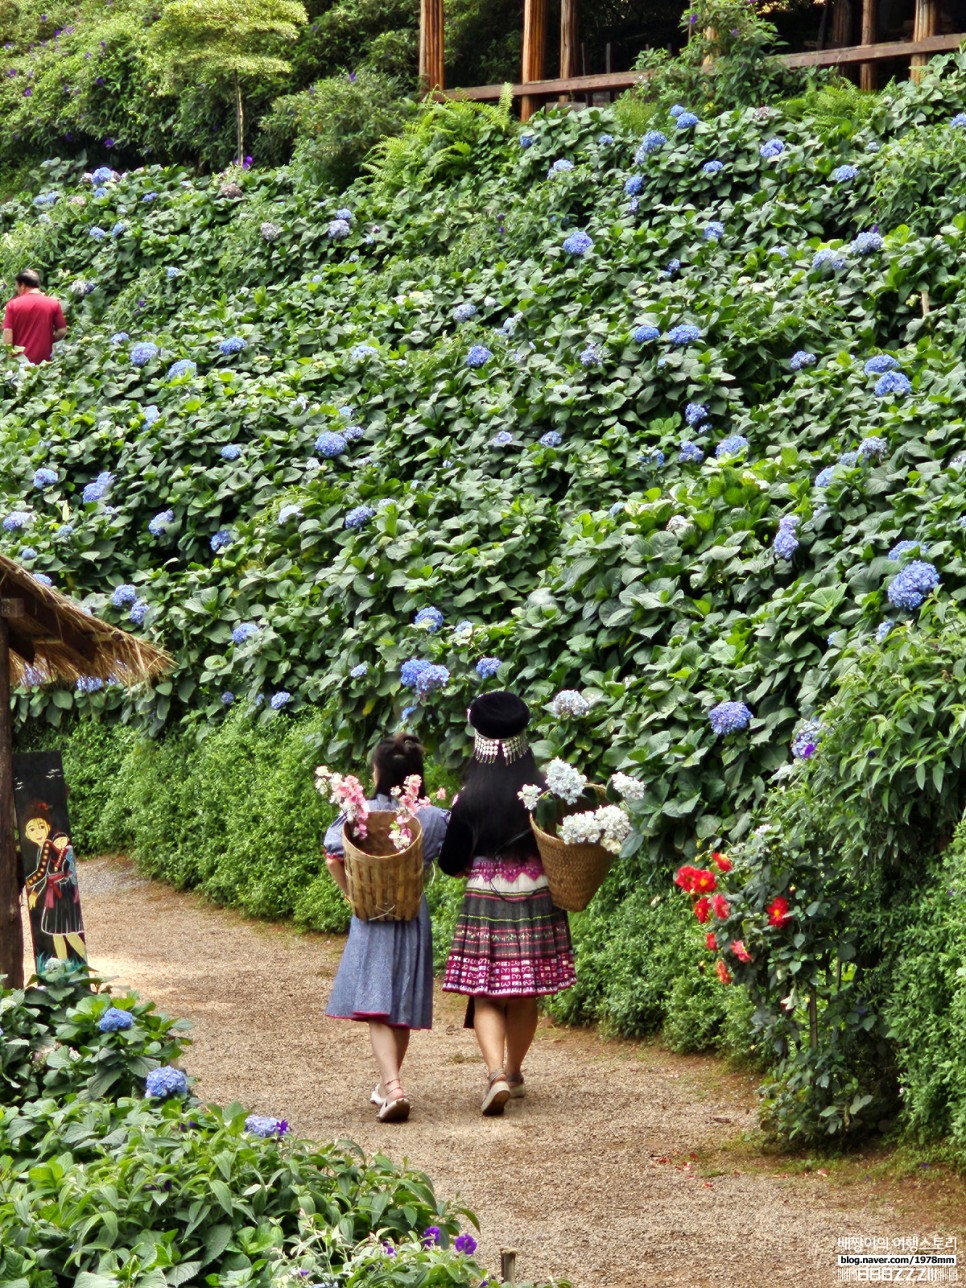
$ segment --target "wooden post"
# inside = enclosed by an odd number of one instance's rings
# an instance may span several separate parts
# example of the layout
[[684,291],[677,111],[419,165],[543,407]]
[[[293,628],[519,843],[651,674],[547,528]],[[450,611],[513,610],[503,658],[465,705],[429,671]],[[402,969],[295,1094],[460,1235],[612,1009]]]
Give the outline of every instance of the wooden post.
[[516,1249],[503,1249],[501,1252],[501,1279],[506,1288],[514,1288],[516,1273]]
[[[862,0],[861,27],[860,44],[869,45],[876,43],[877,38],[878,10],[878,0]],[[860,64],[860,88],[864,91],[874,91],[877,86],[877,67],[875,63],[868,62]]]
[[[938,7],[937,0],[915,0],[914,17],[912,40],[915,42],[937,34],[938,28]],[[916,54],[911,57],[911,78],[915,81],[921,79],[922,73],[929,60],[929,54]]]
[[561,0],[560,41],[560,77],[565,79],[577,76],[577,54],[579,41],[578,18],[578,0]]
[[[525,0],[522,63],[522,80],[524,84],[545,79],[545,58],[547,27],[547,0]],[[540,106],[539,100],[535,97],[524,95],[521,100],[521,121],[526,122]]]
[[420,20],[419,73],[420,89],[425,93],[444,89],[444,0],[421,0]]
[[831,22],[830,44],[834,49],[849,46],[852,42],[853,11],[851,0],[832,0],[833,6]]
[[0,975],[6,976],[5,987],[23,987],[23,939],[20,900],[20,884],[17,862],[13,797],[12,726],[10,704],[10,655],[8,618],[22,616],[22,601],[2,599],[0,603]]

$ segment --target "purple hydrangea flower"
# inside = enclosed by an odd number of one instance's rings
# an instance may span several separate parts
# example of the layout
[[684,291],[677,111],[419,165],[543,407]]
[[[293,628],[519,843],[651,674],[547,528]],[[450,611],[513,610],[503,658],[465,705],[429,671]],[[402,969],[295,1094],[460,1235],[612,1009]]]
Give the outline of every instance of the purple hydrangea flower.
[[698,327],[692,324],[679,324],[667,331],[667,339],[671,344],[683,347],[695,342],[701,338],[701,333]]
[[682,463],[691,463],[700,464],[705,459],[705,452],[694,442],[687,440],[681,442],[678,459]]
[[718,159],[713,159],[706,162],[702,165],[702,170],[706,175],[713,176],[721,172],[724,168],[724,163]]
[[418,676],[415,687],[418,694],[423,697],[444,687],[451,677],[449,671],[445,666],[432,664],[425,667]]
[[588,253],[593,247],[594,243],[592,239],[586,232],[579,230],[570,234],[563,243],[563,251],[576,257],[581,257]]
[[890,354],[879,354],[868,359],[864,365],[864,371],[866,375],[879,375],[899,369],[900,364],[896,358]]
[[270,698],[270,706],[273,710],[277,711],[281,710],[292,701],[292,694],[287,691],[278,691]]
[[888,599],[896,607],[910,612],[919,608],[929,593],[940,585],[940,577],[937,569],[933,564],[920,560],[913,560],[904,566],[889,585],[887,592]]
[[715,705],[709,712],[709,720],[715,734],[722,735],[746,729],[752,718],[752,712],[745,703],[737,701],[724,701]]
[[540,445],[550,448],[556,448],[560,446],[562,442],[562,436],[557,430],[549,430],[542,435],[538,441]]
[[661,131],[649,130],[644,135],[634,157],[635,164],[643,164],[647,157],[661,150],[667,143],[667,138]]
[[867,231],[859,234],[852,243],[852,251],[859,255],[868,255],[880,251],[883,247],[883,238],[877,232]]
[[554,161],[548,171],[547,177],[551,178],[559,174],[568,172],[574,170],[574,163],[568,159],[563,158]]
[[253,1135],[266,1139],[281,1137],[290,1131],[289,1125],[286,1120],[279,1120],[273,1117],[257,1115],[252,1114],[246,1117],[244,1126],[246,1131]]
[[194,376],[197,370],[196,363],[188,359],[181,359],[174,362],[169,368],[167,375],[169,380],[180,378],[184,376]]
[[326,459],[333,459],[344,453],[347,449],[347,443],[343,435],[329,431],[325,431],[316,438],[314,445],[314,452]]
[[759,154],[761,158],[768,160],[773,159],[781,155],[785,150],[785,145],[783,141],[777,137],[766,141],[759,149]]
[[89,504],[99,502],[109,491],[114,481],[114,475],[108,471],[101,471],[95,480],[88,483],[82,490],[82,503]]
[[898,541],[888,552],[887,559],[894,561],[900,561],[903,555],[913,550],[917,550],[924,554],[928,552],[929,547],[926,543],[916,540],[907,540]]
[[882,375],[874,386],[874,391],[877,396],[884,397],[893,394],[902,396],[911,392],[912,386],[910,380],[900,371],[889,371]]
[[140,626],[144,624],[149,608],[149,602],[142,598],[137,598],[131,606],[129,612],[129,620],[136,625]]
[[246,342],[242,337],[236,336],[225,338],[219,345],[220,352],[224,355],[229,356],[237,353],[246,348]]
[[356,529],[360,528],[374,516],[376,512],[374,508],[366,505],[361,505],[354,508],[347,513],[344,520],[344,526],[349,529]]
[[444,622],[444,615],[436,607],[426,607],[418,611],[414,619],[413,625],[424,629],[430,633],[436,633],[442,626]]
[[233,705],[235,701],[235,695],[229,691],[224,691],[221,695],[221,704],[227,707]]
[[143,367],[158,355],[159,351],[159,347],[155,344],[151,342],[140,342],[131,347],[129,357],[132,365],[139,368]]
[[862,440],[859,446],[858,453],[859,457],[865,461],[879,461],[884,457],[888,449],[887,441],[883,438],[878,436],[871,436]]
[[220,457],[225,460],[231,462],[238,460],[242,453],[242,449],[240,445],[234,444],[223,445],[219,452]]
[[215,532],[210,539],[210,548],[216,554],[231,545],[234,539],[234,535],[231,529],[223,528]]
[[103,1013],[98,1022],[98,1030],[106,1033],[123,1031],[131,1028],[134,1023],[134,1017],[130,1012],[111,1006]]
[[817,362],[817,356],[809,351],[799,350],[794,353],[789,361],[789,366],[793,371],[797,371],[814,366]]
[[471,302],[462,302],[453,309],[452,314],[453,320],[458,323],[464,323],[477,315],[477,306]]
[[641,191],[643,187],[643,176],[636,174],[629,177],[624,184],[624,190],[625,194],[632,197],[638,195]]
[[492,357],[492,353],[486,346],[480,345],[475,345],[471,347],[465,359],[465,365],[472,369],[480,368],[488,362]]
[[708,418],[708,409],[706,405],[690,402],[685,406],[684,417],[687,425],[692,427],[697,425]]
[[715,454],[717,458],[739,455],[746,451],[749,445],[747,438],[741,435],[732,435],[720,441],[716,448]]
[[477,662],[475,668],[477,675],[481,678],[486,679],[496,675],[502,663],[501,659],[494,657],[484,657]]
[[340,218],[336,218],[329,222],[327,229],[327,235],[330,240],[339,241],[346,239],[351,234],[351,227],[348,221]]
[[420,676],[431,664],[423,659],[413,658],[403,663],[400,672],[400,677],[403,687],[410,688],[416,688]]
[[645,343],[650,342],[658,338],[661,334],[659,328],[649,325],[643,325],[636,328],[632,334],[636,343]]
[[159,1099],[167,1099],[172,1097],[185,1095],[189,1091],[187,1078],[183,1071],[172,1066],[162,1066],[151,1071],[146,1077],[146,1093],[148,1097]]
[[798,515],[787,515],[781,519],[773,543],[773,549],[777,557],[790,562],[800,544],[795,533],[801,521]]
[[710,221],[705,227],[703,231],[703,238],[707,241],[720,241],[724,234],[725,229],[723,223],[719,221]]
[[825,732],[825,727],[820,720],[809,719],[801,722],[794,733],[791,745],[792,754],[797,759],[808,760],[813,755]]
[[842,184],[850,182],[856,178],[859,172],[857,167],[853,165],[845,164],[834,169],[829,176],[831,180],[838,184]]
[[148,525],[148,529],[151,534],[156,536],[163,534],[174,521],[174,513],[172,509],[167,509],[154,516]]
[[35,472],[33,476],[32,485],[35,489],[42,491],[54,485],[58,482],[58,476],[56,471],[47,467],[40,467]]

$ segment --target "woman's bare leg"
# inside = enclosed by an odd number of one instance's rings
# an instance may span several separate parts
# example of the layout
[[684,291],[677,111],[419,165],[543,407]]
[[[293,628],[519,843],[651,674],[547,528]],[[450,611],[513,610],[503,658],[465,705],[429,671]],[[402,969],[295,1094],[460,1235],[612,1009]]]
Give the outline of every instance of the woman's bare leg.
[[507,1009],[505,1001],[478,996],[474,1000],[474,1030],[489,1075],[503,1068],[506,1057],[507,1023]]
[[528,996],[507,999],[505,1015],[506,1052],[506,1073],[510,1079],[516,1081],[521,1077],[522,1065],[532,1043],[536,1030],[538,1019],[537,998]]
[[401,1067],[408,1048],[410,1033],[409,1028],[396,1028],[381,1022],[369,1021],[369,1037],[375,1059],[379,1070],[382,1093],[389,1099],[396,1099],[404,1095],[400,1080]]

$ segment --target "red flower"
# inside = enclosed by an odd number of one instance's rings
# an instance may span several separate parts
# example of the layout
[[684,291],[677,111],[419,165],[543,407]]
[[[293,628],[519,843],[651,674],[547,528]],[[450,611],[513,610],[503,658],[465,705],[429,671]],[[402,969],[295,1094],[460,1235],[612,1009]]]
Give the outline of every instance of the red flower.
[[717,947],[717,944],[715,936],[713,932],[708,932],[706,935],[706,946],[709,951],[716,951]]
[[788,912],[789,906],[788,900],[781,896],[778,896],[769,904],[766,910],[768,915],[768,919],[770,924],[778,928],[783,928],[789,918]]
[[700,870],[692,866],[688,865],[683,865],[678,870],[674,878],[674,883],[678,885],[684,891],[690,893],[694,893],[694,880]]
[[732,862],[723,854],[719,852],[712,852],[711,860],[723,874],[732,870]]
[[737,940],[732,942],[731,946],[731,950],[737,959],[744,963],[749,963],[753,960],[751,956],[748,952],[742,940]]
[[699,922],[703,924],[709,919],[711,910],[710,901],[707,897],[701,897],[694,905],[694,912]]
[[720,919],[724,919],[730,914],[730,906],[726,898],[720,894],[716,894],[712,901],[713,908],[715,916]]
[[719,959],[716,963],[716,968],[718,976],[722,984],[728,984],[732,981],[732,977],[728,968],[724,961]]
[[692,888],[693,892],[702,894],[709,893],[716,889],[717,882],[713,873],[707,869],[700,869],[696,871]]

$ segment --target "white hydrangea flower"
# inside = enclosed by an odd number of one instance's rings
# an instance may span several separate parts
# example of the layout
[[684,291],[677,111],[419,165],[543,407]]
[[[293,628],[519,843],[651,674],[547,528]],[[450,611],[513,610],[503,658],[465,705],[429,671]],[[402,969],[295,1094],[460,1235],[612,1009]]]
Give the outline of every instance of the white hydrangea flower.
[[611,780],[616,790],[625,801],[638,801],[644,798],[646,788],[645,784],[639,780],[621,772],[614,773]]
[[580,692],[573,690],[562,690],[554,697],[549,705],[554,715],[558,717],[570,716],[581,717],[587,714],[593,705],[592,701],[583,696]]
[[568,804],[574,804],[579,799],[587,784],[587,778],[572,766],[558,758],[552,761],[548,767],[546,775],[549,789]]
[[600,841],[601,831],[596,815],[596,811],[587,811],[566,816],[560,823],[559,832],[560,839],[566,844],[595,844]]
[[529,784],[520,789],[518,796],[528,811],[532,812],[536,807],[543,790],[537,785],[533,784]]
[[600,843],[611,853],[619,853],[631,830],[630,820],[623,808],[617,805],[612,804],[600,807],[596,812],[596,817],[600,832]]

